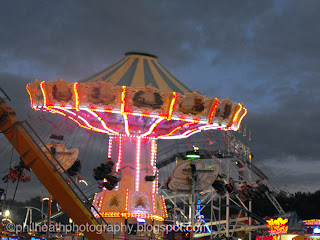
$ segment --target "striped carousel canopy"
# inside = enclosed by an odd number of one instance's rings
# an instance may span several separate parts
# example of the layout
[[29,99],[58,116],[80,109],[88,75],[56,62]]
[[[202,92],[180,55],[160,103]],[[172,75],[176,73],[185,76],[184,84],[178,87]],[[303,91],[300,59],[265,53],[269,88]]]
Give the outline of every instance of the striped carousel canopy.
[[129,86],[135,88],[143,88],[150,84],[154,87],[166,91],[170,91],[179,93],[183,94],[190,93],[194,92],[174,76],[160,64],[157,60],[157,56],[146,52],[136,51],[131,51],[126,53],[125,54],[125,58],[114,64],[91,76],[80,81],[81,83],[103,81],[114,85],[125,86]]

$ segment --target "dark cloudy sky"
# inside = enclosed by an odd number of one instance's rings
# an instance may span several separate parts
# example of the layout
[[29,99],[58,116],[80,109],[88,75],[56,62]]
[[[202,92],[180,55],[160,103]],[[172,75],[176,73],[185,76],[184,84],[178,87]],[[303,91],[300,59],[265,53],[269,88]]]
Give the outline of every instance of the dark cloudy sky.
[[68,81],[76,81],[94,73],[121,59],[126,51],[136,49],[148,51],[159,56],[159,62],[167,67],[176,76],[190,87],[209,97],[225,98],[230,96],[231,100],[243,103],[249,110],[244,122],[252,131],[253,140],[249,145],[257,157],[267,165],[283,184],[293,191],[297,190],[312,191],[320,188],[320,131],[318,126],[320,118],[319,104],[320,82],[320,0],[277,0],[225,1],[205,0],[191,1],[186,0],[176,1],[120,1],[32,1],[0,0],[0,84],[13,98],[13,106],[22,112],[30,106],[25,89],[25,84],[36,79],[47,81],[56,80],[59,76]]

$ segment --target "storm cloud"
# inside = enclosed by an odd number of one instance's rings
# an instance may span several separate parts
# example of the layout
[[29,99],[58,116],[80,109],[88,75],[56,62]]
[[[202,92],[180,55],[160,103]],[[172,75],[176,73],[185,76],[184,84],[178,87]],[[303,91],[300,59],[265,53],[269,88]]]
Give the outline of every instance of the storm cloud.
[[[68,81],[76,81],[94,73],[121,59],[126,51],[134,50],[144,50],[158,55],[160,63],[164,65],[176,76],[190,87],[209,97],[225,98],[229,96],[231,100],[243,103],[248,109],[248,113],[243,122],[252,132],[252,141],[248,144],[258,158],[293,191],[297,188],[302,189],[305,183],[312,186],[309,190],[316,190],[320,180],[314,172],[310,172],[319,160],[320,146],[318,122],[320,118],[319,106],[320,102],[320,62],[319,53],[320,31],[318,25],[320,21],[320,2],[312,0],[236,1],[93,1],[16,1],[1,1],[0,18],[2,25],[0,29],[0,82],[2,87],[9,91],[17,111],[26,112],[29,104],[24,84],[35,79],[50,81],[56,80],[59,76]],[[288,165],[295,173],[283,171]]]

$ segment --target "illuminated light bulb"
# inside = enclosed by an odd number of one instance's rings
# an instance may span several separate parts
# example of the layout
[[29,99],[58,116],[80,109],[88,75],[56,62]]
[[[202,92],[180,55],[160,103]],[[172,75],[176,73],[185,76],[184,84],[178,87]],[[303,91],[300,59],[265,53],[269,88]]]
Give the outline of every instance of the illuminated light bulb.
[[6,217],[8,217],[10,215],[10,211],[9,210],[5,210],[4,215]]

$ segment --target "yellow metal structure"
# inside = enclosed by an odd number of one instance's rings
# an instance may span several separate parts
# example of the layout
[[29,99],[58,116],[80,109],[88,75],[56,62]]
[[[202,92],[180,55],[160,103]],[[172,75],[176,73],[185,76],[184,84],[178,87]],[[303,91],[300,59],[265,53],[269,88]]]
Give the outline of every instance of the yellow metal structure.
[[[82,225],[87,226],[98,226],[98,222],[89,210],[78,197],[55,168],[36,142],[33,139],[18,119],[14,110],[7,105],[1,97],[0,100],[0,130],[14,147],[20,155],[21,158],[26,165],[29,166],[38,178],[68,215],[78,226]],[[98,232],[88,230],[93,228],[86,227],[86,231],[84,233],[87,238],[91,240],[103,240],[110,239],[106,233],[99,234]]]

